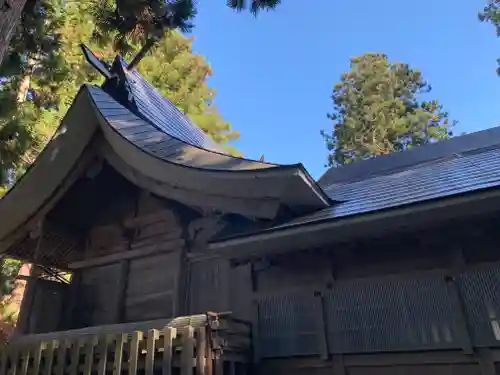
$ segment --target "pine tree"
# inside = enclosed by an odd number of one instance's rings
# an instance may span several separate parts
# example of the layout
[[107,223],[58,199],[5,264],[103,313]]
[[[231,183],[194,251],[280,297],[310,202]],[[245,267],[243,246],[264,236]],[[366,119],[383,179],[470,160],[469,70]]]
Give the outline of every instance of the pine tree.
[[[56,0],[43,0],[38,3],[31,14],[25,14],[20,25],[22,29],[13,40],[9,56],[0,69],[0,76],[4,77],[0,87],[0,186],[4,191],[34,160],[51,136],[69,107],[79,87],[84,84],[102,84],[102,78],[83,58],[79,43],[85,43],[104,59],[110,60],[114,58],[115,53],[113,44],[98,45],[91,40],[94,27],[91,11],[92,1],[68,2],[64,6]],[[213,73],[203,57],[193,54],[190,40],[175,31],[159,42],[159,48],[146,58],[140,70],[162,93],[168,97],[199,126],[204,130],[218,143],[225,145],[239,136],[219,114],[213,104],[215,92],[207,86],[207,77]],[[132,57],[136,52],[132,50],[126,57]],[[228,152],[238,153],[228,146]],[[139,48],[132,43],[131,48]]]
[[[142,53],[138,55],[138,60],[142,59],[147,51],[170,30],[174,29],[187,30],[192,28],[192,20],[196,14],[196,8],[194,0],[103,0],[94,0],[93,13],[96,17],[97,26],[95,36],[103,38],[109,38],[110,34],[114,34],[113,38],[117,49],[123,52],[130,47],[128,39],[132,38],[135,42],[142,41],[143,47]],[[0,0],[0,64],[1,66],[11,40],[19,23],[20,16],[24,11],[29,10],[37,0]],[[238,11],[249,9],[255,16],[259,11],[273,9],[280,4],[282,0],[228,0],[227,4],[231,8]]]
[[3,78],[0,88],[0,185],[4,186],[9,184],[31,163],[53,133],[54,127],[47,115],[57,110],[58,102],[57,90],[59,84],[68,72],[64,68],[64,62],[60,54],[60,40],[58,31],[61,25],[63,17],[60,4],[55,0],[40,0],[32,7],[30,12],[24,13],[18,31],[12,41],[8,56],[0,68],[0,74]]
[[194,123],[209,135],[216,143],[226,146],[229,153],[240,154],[228,145],[229,142],[238,138],[240,133],[232,131],[231,125],[222,118],[213,104],[215,96],[215,90],[208,87],[207,78],[212,75],[213,71],[202,56],[194,55],[192,49],[192,39],[185,38],[179,32],[173,32],[168,36],[161,40],[156,49],[142,61],[139,70],[149,82],[153,82],[155,86],[162,94],[170,99],[179,109],[190,117]]
[[329,151],[328,165],[333,166],[349,164],[353,162],[382,155],[406,150],[416,146],[445,139],[452,135],[448,115],[437,101],[419,101],[419,95],[430,92],[431,88],[419,72],[402,63],[390,63],[385,54],[371,53],[351,59],[351,71],[343,74],[340,82],[335,86],[332,97],[334,110],[328,117],[333,121],[333,131],[329,134],[321,132]]
[[[495,28],[497,36],[500,36],[500,0],[490,0],[488,4],[484,7],[483,11],[478,14],[480,22],[488,22],[492,24]],[[500,74],[500,66],[497,70],[497,74]],[[500,59],[497,59],[497,61],[500,65]]]
[[[173,30],[179,30],[183,32],[191,31],[194,26],[193,21],[197,12],[195,0],[105,0],[95,2],[92,11],[96,24],[94,32],[94,38],[101,43],[108,43],[112,39],[115,49],[123,53],[130,52],[132,48],[130,42],[143,46],[128,67],[134,69],[146,55],[150,49]],[[263,9],[274,9],[282,0],[228,0],[227,5],[231,8],[238,11],[248,9],[255,15]]]

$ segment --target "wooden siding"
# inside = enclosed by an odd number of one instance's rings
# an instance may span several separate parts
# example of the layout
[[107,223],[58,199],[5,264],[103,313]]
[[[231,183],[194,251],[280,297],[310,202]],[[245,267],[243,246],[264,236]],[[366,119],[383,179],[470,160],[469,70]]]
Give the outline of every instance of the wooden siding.
[[190,313],[200,313],[208,311],[231,311],[232,315],[237,318],[249,321],[253,319],[252,302],[252,267],[250,263],[242,265],[232,266],[226,259],[216,259],[196,262],[190,264],[189,303],[189,307]]
[[331,280],[332,263],[329,257],[325,254],[310,252],[303,252],[301,253],[289,254],[257,262],[254,266],[256,285],[257,291],[270,292],[298,287],[302,287],[306,285],[322,285]]
[[119,262],[108,265],[82,269],[80,272],[80,282],[78,294],[79,296],[75,311],[77,315],[75,320],[78,327],[107,324],[113,323],[116,321],[119,292],[120,266]]
[[182,237],[182,228],[175,212],[167,207],[164,201],[145,192],[139,199],[136,217],[125,222],[125,226],[135,232],[133,240],[130,245],[131,251],[156,254],[136,258],[129,261],[124,302],[124,321],[134,321],[174,317],[178,302],[178,286],[180,274],[180,267],[184,244]]
[[254,320],[252,305],[252,295],[253,291],[252,280],[252,267],[250,263],[239,265],[230,269],[229,296],[229,308],[235,317],[249,321]]
[[135,216],[138,191],[123,179],[122,183],[126,183],[126,189],[116,186],[116,195],[114,199],[108,202],[103,202],[103,206],[95,219],[95,221],[88,233],[87,240],[86,259],[90,259],[111,254],[125,251],[129,249],[132,233],[127,232],[124,224]]
[[140,258],[131,260],[125,300],[125,321],[135,321],[174,317],[175,311],[176,296],[180,257],[180,251],[178,250],[172,253]]
[[216,259],[192,263],[190,267],[189,300],[189,307],[190,313],[200,313],[208,311],[227,311],[229,307],[229,261],[222,259]]
[[41,333],[56,331],[61,327],[63,316],[64,302],[68,294],[69,289],[67,284],[46,280],[36,279],[29,276],[22,304],[18,327],[18,333],[24,334]]

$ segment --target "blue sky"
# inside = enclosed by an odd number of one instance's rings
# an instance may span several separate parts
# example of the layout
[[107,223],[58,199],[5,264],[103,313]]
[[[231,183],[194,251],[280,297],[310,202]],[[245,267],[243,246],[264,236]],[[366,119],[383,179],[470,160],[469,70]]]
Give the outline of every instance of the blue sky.
[[[431,97],[440,101],[459,124],[454,133],[471,132],[500,125],[500,77],[495,76],[496,60],[500,55],[500,42],[492,26],[478,22],[477,13],[487,0],[452,1],[448,0],[422,0],[416,3],[398,0],[358,1],[334,0],[283,0],[283,4],[274,12],[263,13],[256,19],[247,13],[235,14],[225,6],[225,0],[200,0],[200,8],[196,23],[194,49],[209,61],[215,73],[209,84],[217,90],[216,103],[221,113],[241,134],[241,139],[234,145],[249,158],[258,158],[264,153],[266,161],[284,163],[302,162],[316,179],[324,172],[327,152],[319,132],[323,129],[331,129],[330,121],[325,117],[331,108],[331,92],[341,73],[349,69],[349,58],[368,52],[384,52],[395,62],[405,62],[420,70],[433,87]],[[304,3],[311,3],[312,7],[304,9]]]

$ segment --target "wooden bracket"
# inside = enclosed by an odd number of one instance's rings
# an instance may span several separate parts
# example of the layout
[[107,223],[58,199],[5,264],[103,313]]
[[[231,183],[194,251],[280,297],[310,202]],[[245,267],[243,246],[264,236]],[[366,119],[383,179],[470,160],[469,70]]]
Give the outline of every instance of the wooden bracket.
[[202,218],[194,220],[189,224],[188,229],[188,239],[190,243],[190,247],[193,249],[195,248],[199,248],[205,245],[213,236],[221,231],[225,227],[225,223],[221,220],[223,215],[224,214],[218,213],[213,212],[205,214]]

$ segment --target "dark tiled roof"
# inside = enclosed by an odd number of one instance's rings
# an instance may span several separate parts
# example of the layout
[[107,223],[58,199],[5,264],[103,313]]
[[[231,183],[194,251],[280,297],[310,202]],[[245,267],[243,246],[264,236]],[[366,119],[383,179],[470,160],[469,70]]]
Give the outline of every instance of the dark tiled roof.
[[451,156],[447,159],[428,164],[414,166],[402,171],[354,182],[334,183],[323,188],[328,196],[334,200],[343,202],[331,208],[324,209],[313,214],[298,218],[284,225],[285,226],[307,223],[322,220],[339,218],[417,203],[439,198],[443,198],[492,187],[500,187],[500,146],[495,149],[478,150],[467,154]]
[[500,144],[500,127],[496,127],[485,130],[453,138],[442,142],[422,146],[403,152],[395,153],[356,163],[343,167],[330,169],[322,176],[318,182],[323,188],[335,183],[344,183],[364,180],[375,177],[387,175],[413,168],[416,166],[422,166],[448,159],[455,154],[461,154],[498,147]]
[[202,130],[192,123],[188,117],[184,114],[169,100],[161,94],[134,69],[130,71],[126,70],[127,63],[120,58],[123,71],[127,80],[133,99],[139,113],[160,130],[176,138],[193,146],[218,152],[225,153],[225,151],[220,147],[207,135]]
[[126,139],[144,151],[154,155],[163,160],[180,165],[213,170],[228,170],[237,171],[275,168],[277,165],[259,162],[231,156],[194,146],[187,142],[171,136],[167,131],[157,128],[154,123],[145,121],[117,102],[108,94],[98,87],[87,86],[88,90],[97,108],[110,126]]

